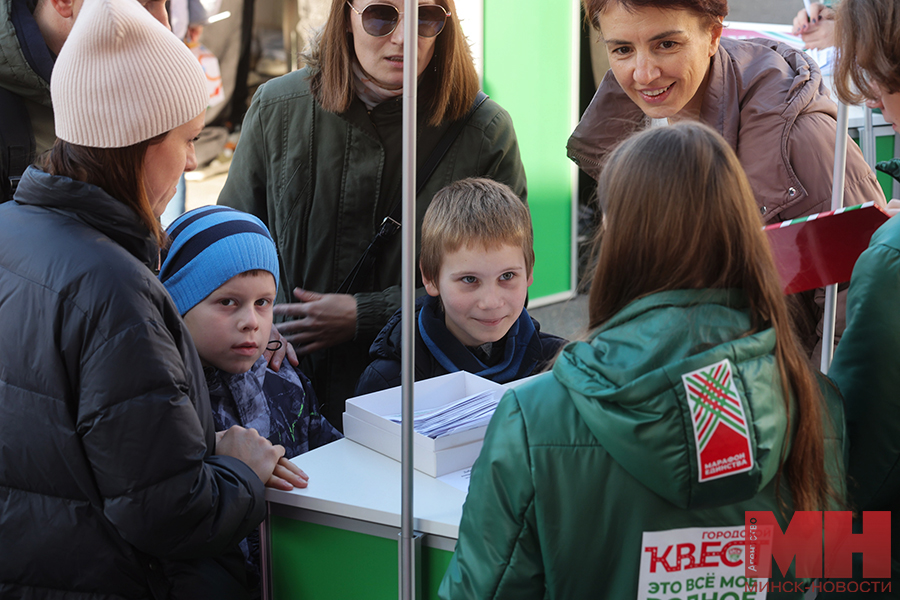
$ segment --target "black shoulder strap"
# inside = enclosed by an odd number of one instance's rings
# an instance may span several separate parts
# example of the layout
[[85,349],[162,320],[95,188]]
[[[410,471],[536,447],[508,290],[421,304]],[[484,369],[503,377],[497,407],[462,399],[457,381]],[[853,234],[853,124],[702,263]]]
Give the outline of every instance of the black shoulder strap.
[[[338,289],[336,293],[356,293],[354,287],[358,274],[371,268],[377,256],[378,250],[401,228],[402,197],[397,199],[391,212],[383,221],[377,234]],[[484,92],[479,90],[472,106],[464,117],[452,123],[448,128],[417,173],[417,183],[416,196],[418,196],[444,156],[476,111],[488,97]]]
[[3,116],[0,126],[0,202],[5,202],[11,200],[22,174],[35,158],[35,142],[28,113],[21,99],[10,91],[0,87],[0,112]]

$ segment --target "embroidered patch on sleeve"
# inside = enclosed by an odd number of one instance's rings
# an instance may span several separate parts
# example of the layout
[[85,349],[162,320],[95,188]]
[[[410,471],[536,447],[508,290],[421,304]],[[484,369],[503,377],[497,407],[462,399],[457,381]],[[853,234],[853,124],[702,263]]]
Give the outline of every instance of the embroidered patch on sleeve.
[[726,359],[682,376],[691,413],[695,444],[697,450],[700,482],[711,480],[747,471],[753,468],[752,447],[742,401],[733,378],[733,369],[730,360]]

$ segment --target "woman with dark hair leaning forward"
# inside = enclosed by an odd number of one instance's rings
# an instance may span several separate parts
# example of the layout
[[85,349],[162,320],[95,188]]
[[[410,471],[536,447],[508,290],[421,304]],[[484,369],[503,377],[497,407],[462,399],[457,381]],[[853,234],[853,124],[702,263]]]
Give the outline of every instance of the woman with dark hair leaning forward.
[[[322,400],[322,412],[331,423],[340,424],[345,399],[352,395],[358,378],[369,362],[368,347],[399,306],[400,235],[392,236],[349,290],[343,284],[401,195],[403,29],[402,0],[332,0],[330,16],[307,56],[308,67],[261,86],[245,118],[241,137],[219,203],[250,212],[267,223],[281,255],[280,303],[275,310],[288,320],[277,327],[305,358],[302,367]],[[451,182],[468,177],[488,177],[507,184],[525,202],[525,176],[510,115],[488,98],[469,116],[480,85],[453,0],[419,0],[417,157],[419,169],[454,124],[465,123],[425,183],[420,171],[418,185],[425,184],[416,201],[416,236],[433,193]]]
[[[610,58],[610,69],[568,142],[568,154],[584,171],[596,179],[610,150],[627,135],[648,125],[650,119],[693,120],[707,124],[723,136],[736,153],[749,180],[763,221],[777,222],[830,210],[836,129],[836,106],[827,94],[819,68],[807,54],[776,41],[763,39],[739,40],[722,37],[723,21],[728,12],[727,0],[584,0],[586,16],[600,33]],[[884,194],[855,143],[848,144],[844,197],[845,206],[871,201],[884,205]],[[817,365],[820,352],[823,293],[810,292],[794,296],[803,306],[796,320],[802,343]],[[837,338],[843,329],[843,310],[838,311]]]
[[[793,332],[777,274],[746,177],[726,141],[703,124],[683,123],[639,133],[611,154],[597,189],[605,220],[596,242],[598,260],[589,295],[589,338],[566,346],[550,372],[506,393],[491,420],[480,455],[473,468],[456,550],[440,589],[441,598],[645,598],[648,585],[687,565],[744,564],[722,553],[725,544],[686,544],[651,557],[648,539],[689,539],[692,527],[743,529],[746,510],[773,511],[784,528],[794,510],[821,510],[839,505],[842,486],[843,417],[838,392],[823,382],[820,389]],[[709,597],[727,595],[719,575],[701,591]],[[697,568],[692,577],[707,576],[711,569]],[[801,593],[767,597],[803,598]],[[744,576],[743,566],[730,574]]]

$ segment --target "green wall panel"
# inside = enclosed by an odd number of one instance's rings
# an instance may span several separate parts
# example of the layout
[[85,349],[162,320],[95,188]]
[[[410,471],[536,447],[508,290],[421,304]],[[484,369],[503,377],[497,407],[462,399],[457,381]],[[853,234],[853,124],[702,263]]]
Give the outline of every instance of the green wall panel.
[[[332,600],[340,598],[357,598],[369,600],[396,600],[398,596],[398,540],[389,539],[272,515],[270,524],[272,553],[272,587],[274,600]],[[421,556],[421,569],[424,598],[437,598],[437,591],[453,553],[423,546]]]
[[484,0],[484,86],[487,93],[510,113],[513,120],[528,181],[528,201],[531,208],[535,237],[536,266],[530,295],[532,299],[571,290],[571,247],[572,243],[571,216],[573,198],[571,162],[566,156],[566,143],[572,127],[572,95],[578,93],[571,81],[573,21],[571,1],[550,3],[537,0]]
[[398,596],[398,553],[396,541],[281,517],[271,516],[273,566],[272,571],[273,599],[278,600],[331,600],[337,598],[365,598],[369,600],[395,600]]
[[[884,161],[892,159],[896,156],[894,145],[895,137],[892,135],[876,137],[876,155],[877,161]],[[893,182],[893,178],[888,174],[877,171],[877,178],[888,200],[893,198],[892,190]]]

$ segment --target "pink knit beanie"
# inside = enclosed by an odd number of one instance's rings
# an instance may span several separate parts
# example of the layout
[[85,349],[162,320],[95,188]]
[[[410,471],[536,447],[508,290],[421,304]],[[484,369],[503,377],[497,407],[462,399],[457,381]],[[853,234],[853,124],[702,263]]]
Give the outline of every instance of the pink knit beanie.
[[195,118],[206,109],[209,97],[202,68],[187,46],[158,21],[136,0],[84,0],[83,6],[54,66],[51,79],[51,92],[57,137],[73,144],[98,148],[118,148],[132,145],[169,131]]

